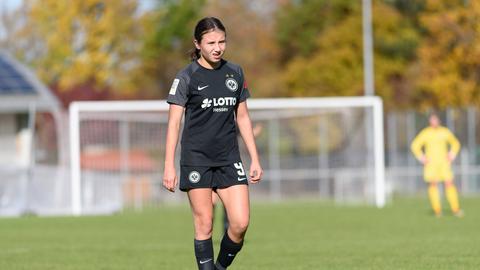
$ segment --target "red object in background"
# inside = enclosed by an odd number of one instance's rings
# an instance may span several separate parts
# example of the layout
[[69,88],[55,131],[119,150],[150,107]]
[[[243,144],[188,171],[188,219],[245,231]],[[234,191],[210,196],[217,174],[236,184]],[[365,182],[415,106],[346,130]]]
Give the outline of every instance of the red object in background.
[[[81,168],[84,169],[107,171],[120,171],[122,167],[122,153],[118,150],[103,150],[101,151],[95,151],[83,153],[81,155]],[[129,171],[153,171],[155,168],[155,162],[145,151],[141,150],[132,150],[127,153],[126,157],[128,160]]]
[[69,104],[73,101],[78,101],[101,100],[112,100],[116,98],[112,90],[107,88],[101,89],[95,88],[93,83],[86,82],[86,83],[72,87],[67,90],[62,90],[56,85],[51,85],[52,92],[56,95],[61,102],[64,108],[68,108]]

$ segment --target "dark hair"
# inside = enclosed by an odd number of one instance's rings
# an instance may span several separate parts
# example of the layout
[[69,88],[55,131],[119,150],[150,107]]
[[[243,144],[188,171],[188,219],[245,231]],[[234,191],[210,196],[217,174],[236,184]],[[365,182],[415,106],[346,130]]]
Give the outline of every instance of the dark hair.
[[[197,42],[200,43],[204,34],[205,34],[216,29],[218,29],[226,33],[226,30],[224,26],[220,20],[214,17],[206,17],[202,19],[197,23],[197,24],[194,31],[194,37]],[[200,58],[200,50],[195,47],[190,51],[190,57],[192,61],[194,61]]]
[[428,115],[428,118],[433,117],[437,117],[439,120],[440,118],[438,111],[435,109],[434,109],[430,111]]

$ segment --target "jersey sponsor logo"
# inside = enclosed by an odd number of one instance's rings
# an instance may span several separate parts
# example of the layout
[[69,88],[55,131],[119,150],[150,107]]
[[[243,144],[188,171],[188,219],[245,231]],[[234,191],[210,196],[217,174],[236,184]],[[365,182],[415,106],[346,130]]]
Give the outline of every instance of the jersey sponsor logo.
[[225,84],[229,90],[233,91],[234,92],[238,89],[238,85],[237,81],[233,78],[227,78],[225,82]]
[[193,183],[198,183],[200,181],[201,177],[200,173],[196,171],[192,171],[190,172],[188,177],[190,182]]
[[214,107],[213,112],[227,112],[228,110],[228,108],[224,107],[220,107],[222,108],[215,108]]
[[211,107],[212,104],[212,100],[211,100],[207,98],[203,100],[201,107],[203,109],[207,109],[205,108]]
[[225,112],[229,110],[228,107],[229,106],[231,107],[236,105],[237,101],[238,100],[234,97],[222,97],[218,98],[212,98],[214,99],[205,98],[202,102],[201,109],[206,109],[213,106],[213,111],[216,112]]
[[198,91],[200,91],[210,86],[208,85],[202,86],[198,85],[197,88]]
[[176,93],[177,88],[180,80],[177,77],[173,82],[169,92],[170,95],[175,95]]

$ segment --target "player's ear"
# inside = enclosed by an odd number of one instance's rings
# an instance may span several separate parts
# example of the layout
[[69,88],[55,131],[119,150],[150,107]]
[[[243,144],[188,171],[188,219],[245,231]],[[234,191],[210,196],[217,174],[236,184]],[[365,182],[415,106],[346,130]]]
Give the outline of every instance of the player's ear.
[[193,41],[197,50],[198,48],[200,51],[201,47],[200,49],[200,44],[195,38]]

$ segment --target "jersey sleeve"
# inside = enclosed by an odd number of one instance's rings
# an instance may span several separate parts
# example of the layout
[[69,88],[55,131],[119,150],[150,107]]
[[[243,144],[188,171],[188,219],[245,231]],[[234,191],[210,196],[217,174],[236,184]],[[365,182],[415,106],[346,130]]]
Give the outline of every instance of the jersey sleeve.
[[449,130],[447,128],[447,135],[448,133],[447,140],[448,144],[449,142],[450,148],[450,152],[454,155],[456,156],[458,153],[460,149],[460,143],[453,133]]
[[247,82],[244,75],[243,71],[241,68],[239,69],[242,79],[242,85],[239,100],[239,102],[243,102],[244,101],[248,98],[250,97],[250,92],[248,88]]
[[188,87],[188,83],[185,77],[180,72],[173,81],[173,82],[169,91],[169,93],[168,98],[166,103],[179,105],[184,107],[188,100],[189,94]]
[[415,137],[411,144],[411,150],[414,155],[417,159],[420,159],[423,154],[423,150],[422,149],[425,143],[425,140],[426,132],[423,130]]

